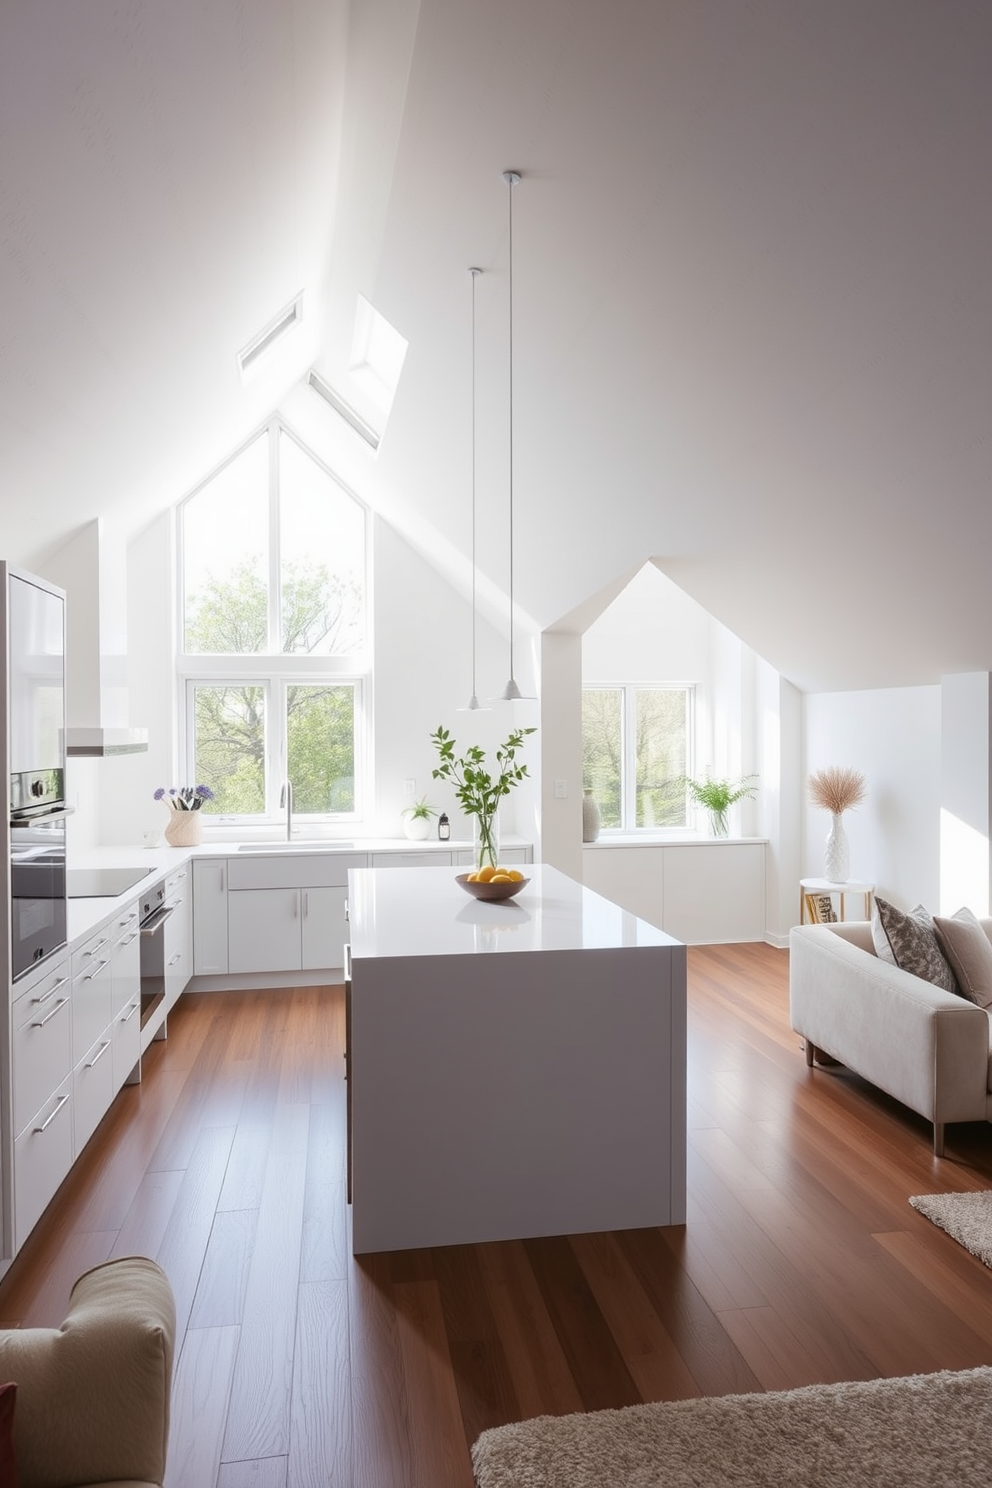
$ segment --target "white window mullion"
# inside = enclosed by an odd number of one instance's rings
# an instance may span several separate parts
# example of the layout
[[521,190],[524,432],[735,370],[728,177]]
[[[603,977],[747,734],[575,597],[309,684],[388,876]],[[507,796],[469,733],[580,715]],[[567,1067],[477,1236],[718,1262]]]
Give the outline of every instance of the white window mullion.
[[280,480],[279,462],[280,448],[279,424],[274,420],[269,427],[269,574],[268,615],[268,649],[271,654],[279,654],[282,648],[281,599],[281,537],[279,500]]
[[628,686],[621,688],[622,703],[621,714],[623,738],[623,830],[632,832],[636,826],[636,741],[635,690]]

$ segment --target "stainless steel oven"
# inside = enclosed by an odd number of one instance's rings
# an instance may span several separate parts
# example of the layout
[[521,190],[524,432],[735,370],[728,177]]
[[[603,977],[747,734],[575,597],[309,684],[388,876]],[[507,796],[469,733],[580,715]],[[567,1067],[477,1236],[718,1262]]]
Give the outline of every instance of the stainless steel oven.
[[8,732],[9,824],[10,970],[13,981],[66,944],[66,818],[70,814],[65,793],[65,699],[64,666],[65,603],[63,592],[30,574],[2,566],[6,599],[6,683]]

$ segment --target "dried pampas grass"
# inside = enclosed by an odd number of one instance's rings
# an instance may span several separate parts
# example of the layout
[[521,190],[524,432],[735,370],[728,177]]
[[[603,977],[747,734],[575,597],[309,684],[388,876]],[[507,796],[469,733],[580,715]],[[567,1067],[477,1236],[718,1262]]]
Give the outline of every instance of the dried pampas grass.
[[808,784],[810,800],[816,806],[835,814],[840,814],[862,802],[866,794],[865,776],[853,769],[840,767],[828,767],[810,775]]

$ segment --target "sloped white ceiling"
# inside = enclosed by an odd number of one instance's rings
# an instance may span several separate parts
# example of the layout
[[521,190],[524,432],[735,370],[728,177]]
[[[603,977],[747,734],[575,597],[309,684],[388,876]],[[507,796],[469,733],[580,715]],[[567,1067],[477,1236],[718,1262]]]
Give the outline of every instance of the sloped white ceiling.
[[[989,590],[992,362],[992,200],[987,181],[992,128],[992,8],[965,0],[910,5],[903,0],[680,0],[502,0],[339,0],[179,0],[168,7],[131,0],[56,7],[22,1],[0,11],[0,296],[0,451],[4,547],[25,559],[101,508],[126,511],[134,523],[184,490],[285,396],[312,361],[345,390],[355,294],[363,292],[409,341],[405,370],[378,460],[336,429],[349,479],[378,508],[397,511],[448,554],[469,552],[469,264],[484,268],[478,285],[479,533],[486,580],[505,589],[507,564],[507,166],[524,173],[514,198],[516,599],[537,626],[555,625],[649,558],[797,684],[810,689],[925,683],[948,671],[992,668]],[[235,350],[301,287],[309,309],[301,339],[274,371],[243,388],[234,367]]]

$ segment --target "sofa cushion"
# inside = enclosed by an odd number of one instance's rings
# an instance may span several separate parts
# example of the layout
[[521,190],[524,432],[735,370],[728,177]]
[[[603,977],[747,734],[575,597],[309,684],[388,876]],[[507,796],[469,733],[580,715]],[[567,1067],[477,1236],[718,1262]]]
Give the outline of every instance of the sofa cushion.
[[933,919],[923,905],[917,905],[909,915],[882,898],[875,898],[872,920],[872,937],[878,957],[949,992],[958,992],[954,971],[938,942]]
[[960,993],[978,1006],[988,1009],[992,1006],[992,946],[980,922],[971,910],[963,907],[950,917],[934,917],[935,930],[944,952],[954,971]]

